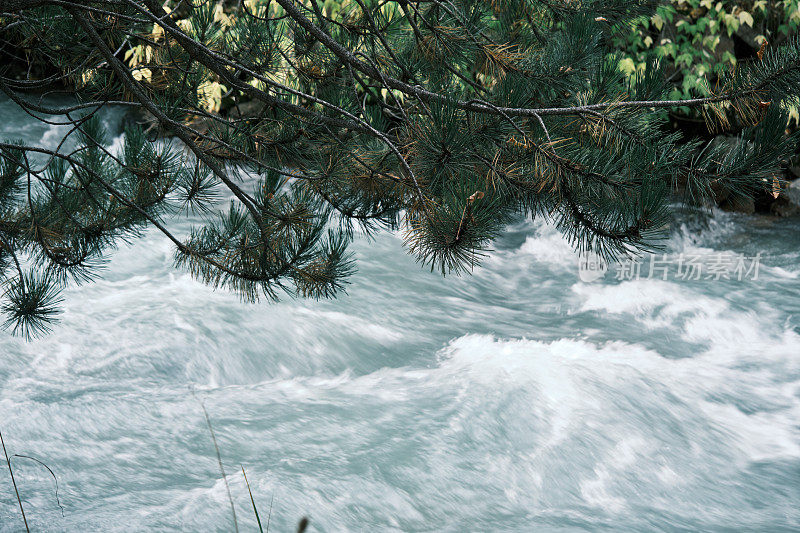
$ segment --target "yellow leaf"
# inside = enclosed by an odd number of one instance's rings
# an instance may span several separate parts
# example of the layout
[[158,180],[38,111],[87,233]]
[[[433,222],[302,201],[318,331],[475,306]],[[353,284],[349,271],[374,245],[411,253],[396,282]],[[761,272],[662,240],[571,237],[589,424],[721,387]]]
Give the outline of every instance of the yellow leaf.
[[147,80],[148,82],[152,77],[152,73],[150,69],[146,68],[138,69],[133,70],[132,75],[137,81]]
[[215,113],[219,111],[222,101],[222,96],[226,90],[225,86],[217,82],[204,81],[198,88],[197,93],[201,101],[201,104],[207,111]]
[[215,6],[213,20],[219,24],[224,27],[228,27],[233,24],[232,17],[228,16],[224,11],[222,1]]
[[656,28],[660,31],[664,25],[664,21],[662,17],[658,14],[651,16],[651,21]]
[[753,25],[754,21],[752,16],[749,12],[745,11],[741,11],[738,15],[739,22],[742,24],[746,24],[751,27],[753,27]]
[[194,31],[191,19],[187,18],[183,19],[177,21],[176,24],[186,33],[190,36],[194,34]]

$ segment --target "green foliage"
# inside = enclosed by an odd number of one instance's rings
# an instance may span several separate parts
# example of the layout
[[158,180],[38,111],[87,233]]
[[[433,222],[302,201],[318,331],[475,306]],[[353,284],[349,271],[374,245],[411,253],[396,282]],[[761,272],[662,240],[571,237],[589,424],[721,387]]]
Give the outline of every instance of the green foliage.
[[[721,31],[749,21],[744,12],[714,6],[714,30],[681,11],[695,5],[681,0],[667,7],[651,1],[595,0],[578,2],[458,0],[444,2],[248,0],[238,3],[176,1],[168,14],[156,0],[84,7],[38,6],[25,10],[25,19],[0,20],[0,52],[8,43],[35,47],[34,55],[58,67],[56,73],[41,79],[15,79],[0,72],[0,89],[30,113],[56,116],[72,127],[61,146],[77,145],[56,151],[0,142],[0,234],[8,316],[26,332],[51,319],[56,289],[69,282],[92,279],[116,242],[136,237],[146,227],[156,227],[175,245],[175,263],[209,285],[231,289],[249,301],[277,298],[282,292],[319,299],[341,293],[355,267],[346,248],[356,230],[401,229],[408,249],[421,263],[443,273],[472,270],[513,216],[550,217],[579,252],[594,251],[609,259],[655,249],[665,233],[672,191],[684,190],[689,201],[703,201],[719,188],[741,195],[772,187],[773,174],[796,146],[797,137],[783,135],[788,106],[796,104],[800,82],[800,43],[793,37],[733,69],[708,67],[717,76],[705,94],[687,84],[688,93],[674,93],[675,65],[689,69],[683,80],[701,77],[695,57],[705,57],[702,31]],[[686,141],[667,131],[666,110],[684,105],[700,110],[710,124],[743,126],[742,140],[733,151]],[[150,133],[131,128],[119,153],[114,153],[95,111],[109,101],[125,102],[152,118]],[[664,31],[670,22],[695,45],[690,57],[660,41],[625,57],[614,53],[615,39]],[[85,107],[46,110],[22,94],[70,81],[78,83]],[[172,235],[163,222],[190,212],[203,214],[205,220],[184,236]],[[71,47],[43,45],[37,36],[47,28]],[[227,210],[217,214],[213,203],[225,194],[233,198]],[[41,276],[27,280],[21,266],[27,260]],[[710,98],[666,103],[671,97],[704,95]],[[154,141],[157,133],[177,138],[173,141]],[[47,162],[33,166],[33,154]]]
[[[625,52],[619,61],[619,68],[628,75],[644,69],[648,58],[654,55],[664,63],[669,77],[674,83],[668,98],[675,99],[711,96],[722,73],[732,72],[743,58],[737,56],[734,46],[734,36],[754,49],[766,42],[775,44],[797,35],[800,24],[800,0],[671,0],[659,7],[651,16],[637,18],[613,32],[611,39],[614,48]],[[690,113],[690,108],[682,108],[683,113]]]
[[55,322],[58,311],[58,306],[61,301],[59,287],[52,279],[34,272],[21,272],[19,276],[13,279],[6,289],[5,296],[6,300],[0,308],[6,315],[4,326],[11,328],[13,333],[18,334],[27,339],[48,332],[51,324]]

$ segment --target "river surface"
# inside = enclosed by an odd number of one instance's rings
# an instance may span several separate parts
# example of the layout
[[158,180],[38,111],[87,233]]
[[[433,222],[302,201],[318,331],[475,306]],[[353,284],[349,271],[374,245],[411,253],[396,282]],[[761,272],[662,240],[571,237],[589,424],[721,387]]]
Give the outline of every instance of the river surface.
[[[719,255],[761,257],[757,276],[697,280],[649,274],[645,265],[638,280],[619,269],[592,283],[579,280],[576,256],[550,224],[525,220],[511,226],[473,275],[444,278],[421,267],[405,253],[400,234],[384,233],[354,243],[359,270],[344,296],[332,301],[283,300],[276,304],[244,304],[234,294],[212,290],[172,267],[173,247],[155,230],[114,252],[100,281],[66,289],[62,318],[50,335],[28,343],[0,331],[0,426],[9,454],[29,455],[46,463],[58,478],[58,506],[51,474],[32,460],[14,458],[12,464],[32,531],[233,531],[231,510],[200,400],[212,421],[242,531],[258,530],[242,472],[244,466],[263,524],[276,532],[292,531],[300,517],[309,516],[312,531],[798,531],[800,519],[800,222],[685,210],[677,215],[667,247],[672,266],[681,253],[709,266]],[[0,103],[0,135],[55,147],[63,130],[35,122],[3,99]],[[24,530],[6,468],[0,469],[0,532]],[[192,221],[177,220],[169,226],[184,237]],[[114,132],[119,111],[105,115]]]

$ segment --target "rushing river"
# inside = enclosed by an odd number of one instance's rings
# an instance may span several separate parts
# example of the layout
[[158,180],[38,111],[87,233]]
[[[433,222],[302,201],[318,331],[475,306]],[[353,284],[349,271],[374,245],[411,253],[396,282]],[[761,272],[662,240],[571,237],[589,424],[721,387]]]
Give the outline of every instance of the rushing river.
[[[30,526],[36,531],[233,531],[230,506],[200,402],[204,403],[213,424],[242,532],[257,527],[240,466],[244,467],[264,524],[272,502],[270,530],[289,532],[303,515],[311,519],[311,531],[787,531],[800,529],[800,228],[799,222],[686,211],[677,216],[667,248],[673,258],[682,253],[709,263],[721,252],[750,257],[762,252],[757,278],[684,280],[641,272],[639,279],[618,279],[613,271],[592,284],[579,280],[576,257],[552,226],[538,221],[512,225],[485,263],[470,276],[443,278],[420,267],[404,251],[400,235],[386,233],[354,242],[359,269],[345,295],[333,301],[284,300],[276,304],[243,304],[234,294],[212,290],[172,267],[173,246],[155,231],[113,253],[101,280],[65,290],[64,315],[49,336],[27,343],[0,331],[0,426],[9,454],[29,455],[46,463],[56,474],[63,514],[56,501],[53,477],[38,463],[16,457],[12,462]],[[55,146],[63,130],[35,122],[5,100],[0,101],[0,136]],[[0,468],[0,532],[17,532],[23,528],[8,471]],[[190,222],[174,221],[169,227],[186,236]],[[120,115],[106,115],[112,130]]]

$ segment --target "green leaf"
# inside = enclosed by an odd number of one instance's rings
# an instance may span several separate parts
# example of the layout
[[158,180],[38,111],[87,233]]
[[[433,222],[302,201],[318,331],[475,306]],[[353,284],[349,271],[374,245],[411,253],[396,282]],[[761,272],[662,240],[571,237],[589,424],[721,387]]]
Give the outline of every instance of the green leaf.
[[620,60],[618,67],[620,71],[624,72],[627,76],[631,76],[636,70],[636,66],[633,60],[629,57]]

